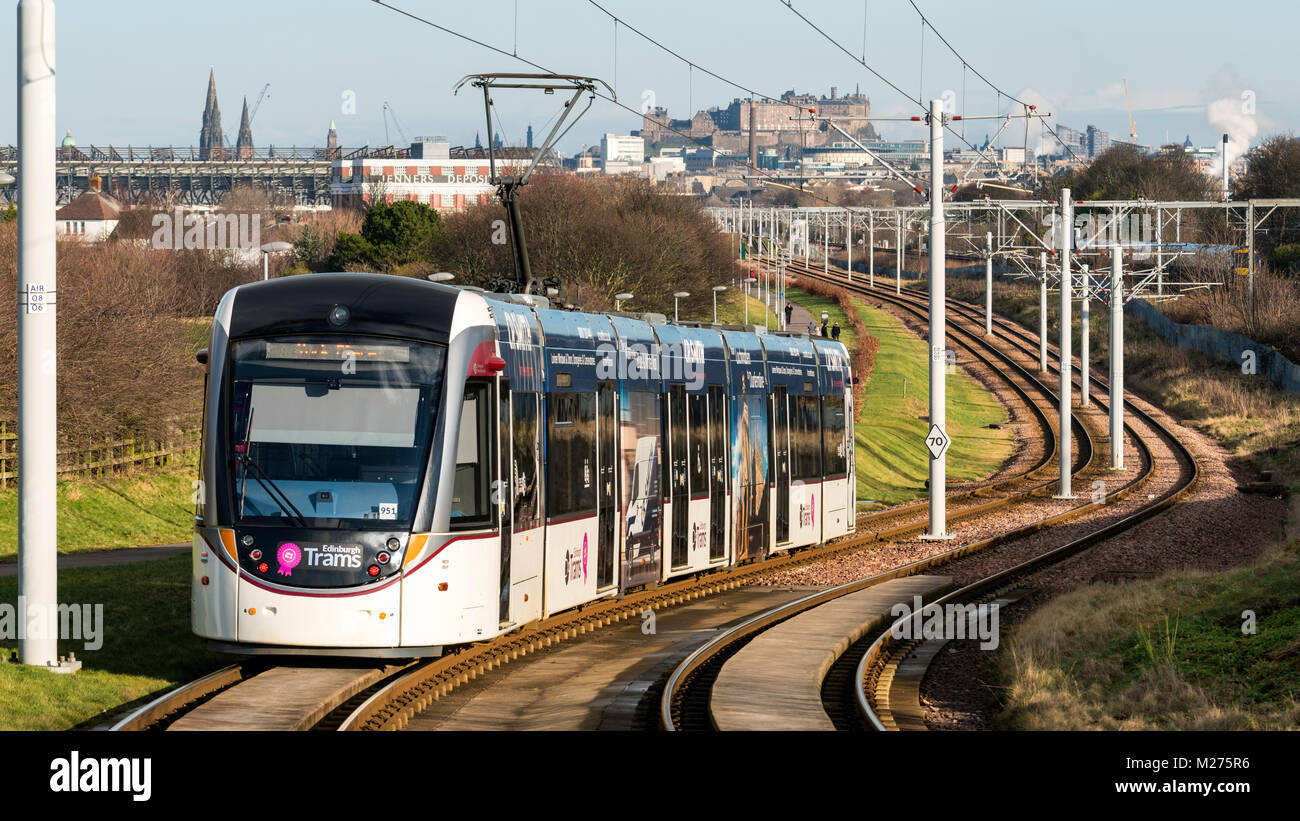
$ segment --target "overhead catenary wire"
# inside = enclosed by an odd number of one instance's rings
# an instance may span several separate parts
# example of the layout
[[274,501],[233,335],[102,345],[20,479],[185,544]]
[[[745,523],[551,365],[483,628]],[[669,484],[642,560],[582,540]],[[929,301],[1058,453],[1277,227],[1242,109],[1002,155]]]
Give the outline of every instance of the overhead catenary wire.
[[[928,26],[931,30],[962,64],[964,70],[968,68],[973,73],[999,95],[998,105],[1000,111],[1001,97],[1004,97],[1029,109],[1031,104],[1008,93],[995,84],[980,72],[961,55],[924,14],[919,8],[915,0],[908,1],[921,19],[923,27]],[[1074,159],[1079,159],[1059,135],[1054,128],[1043,120],[1041,125],[1049,131]],[[963,82],[963,99],[965,96],[965,86]]]
[[[377,5],[398,13],[410,19],[424,24],[457,38],[481,47],[503,56],[518,60],[544,73],[555,74],[550,68],[518,54],[513,54],[489,43],[470,36],[381,0],[371,0]],[[611,103],[635,115],[641,116],[642,112],[629,106],[618,99],[617,94],[610,96],[598,90],[592,90],[592,95]],[[659,123],[663,128],[696,144],[701,144],[700,140],[687,133],[673,127],[668,123]],[[734,163],[742,166],[763,177],[773,177],[777,176],[748,162]],[[807,195],[828,205],[836,205],[832,201],[811,191],[804,191]],[[733,158],[737,155],[726,155]]]

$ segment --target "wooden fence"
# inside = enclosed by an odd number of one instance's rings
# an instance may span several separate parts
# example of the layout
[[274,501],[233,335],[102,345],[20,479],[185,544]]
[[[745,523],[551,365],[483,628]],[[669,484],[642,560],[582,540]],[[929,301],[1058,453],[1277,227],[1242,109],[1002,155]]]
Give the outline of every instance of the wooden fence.
[[[103,476],[127,467],[148,463],[159,465],[169,464],[177,456],[198,450],[201,431],[194,430],[182,433],[172,440],[165,441],[129,439],[106,439],[101,443],[72,448],[59,448],[58,453],[58,475],[63,476],[81,475]],[[16,485],[18,475],[17,436],[15,423],[0,422],[0,488]]]

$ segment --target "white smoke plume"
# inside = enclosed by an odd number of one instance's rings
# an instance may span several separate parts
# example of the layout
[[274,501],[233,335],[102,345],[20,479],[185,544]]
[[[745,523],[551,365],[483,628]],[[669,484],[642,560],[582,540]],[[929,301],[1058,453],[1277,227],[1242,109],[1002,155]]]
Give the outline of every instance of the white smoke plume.
[[[1248,151],[1252,142],[1259,133],[1259,126],[1254,111],[1254,95],[1247,92],[1238,98],[1226,97],[1211,102],[1207,105],[1206,114],[1208,121],[1215,126],[1218,133],[1226,133],[1228,137],[1226,160],[1229,165]],[[1221,177],[1225,157],[1221,150],[1219,157],[1215,159],[1211,173],[1217,177]]]

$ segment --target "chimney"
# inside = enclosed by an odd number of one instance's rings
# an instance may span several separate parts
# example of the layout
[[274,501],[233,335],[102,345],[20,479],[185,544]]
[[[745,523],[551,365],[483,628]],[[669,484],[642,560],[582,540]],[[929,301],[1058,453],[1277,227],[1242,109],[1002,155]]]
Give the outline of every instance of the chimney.
[[1229,168],[1228,149],[1229,135],[1225,132],[1222,137],[1221,159],[1223,196],[1225,202],[1230,198],[1229,183]]
[[834,101],[837,97],[837,87],[832,86],[830,90],[830,99]]

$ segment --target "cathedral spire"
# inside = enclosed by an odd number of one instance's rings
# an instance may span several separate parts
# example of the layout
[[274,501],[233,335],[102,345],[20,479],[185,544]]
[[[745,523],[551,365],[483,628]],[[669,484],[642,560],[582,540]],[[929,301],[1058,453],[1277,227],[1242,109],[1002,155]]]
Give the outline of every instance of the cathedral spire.
[[236,156],[240,159],[251,158],[254,152],[247,98],[243,99],[243,107],[240,128],[238,134],[236,146]]
[[202,159],[222,159],[225,155],[220,117],[216,91],[214,69],[210,68],[210,76],[205,106],[202,119],[202,127],[199,138],[200,154]]

